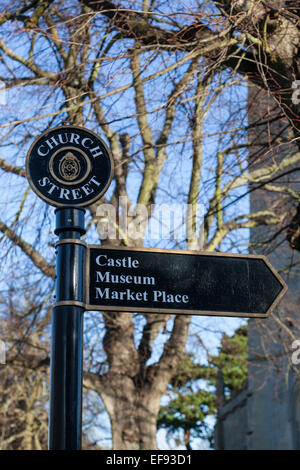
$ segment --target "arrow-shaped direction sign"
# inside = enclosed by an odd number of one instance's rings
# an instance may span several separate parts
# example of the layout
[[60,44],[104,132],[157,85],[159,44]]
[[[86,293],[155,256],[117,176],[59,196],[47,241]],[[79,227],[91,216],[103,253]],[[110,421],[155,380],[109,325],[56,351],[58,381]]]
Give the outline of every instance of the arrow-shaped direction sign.
[[286,284],[264,256],[254,255],[225,254],[176,250],[104,248],[94,245],[87,246],[86,310],[105,310],[205,315],[255,317],[267,317],[287,290]]

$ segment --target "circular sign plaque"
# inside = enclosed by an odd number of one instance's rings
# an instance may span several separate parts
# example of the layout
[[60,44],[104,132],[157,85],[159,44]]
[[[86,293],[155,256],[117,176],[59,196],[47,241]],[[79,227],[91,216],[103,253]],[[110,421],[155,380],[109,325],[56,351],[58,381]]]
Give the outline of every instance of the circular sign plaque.
[[109,150],[105,143],[93,132],[84,128],[69,126],[62,126],[48,130],[35,140],[29,149],[26,160],[26,172],[31,187],[38,196],[50,204],[56,206],[85,206],[91,204],[101,197],[108,188],[112,178],[113,170],[113,161]]

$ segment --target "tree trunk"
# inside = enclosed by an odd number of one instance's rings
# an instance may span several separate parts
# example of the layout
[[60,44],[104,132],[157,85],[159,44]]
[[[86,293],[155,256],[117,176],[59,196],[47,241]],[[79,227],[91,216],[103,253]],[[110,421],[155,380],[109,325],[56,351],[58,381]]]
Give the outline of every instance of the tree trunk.
[[161,398],[160,391],[150,393],[144,390],[134,383],[133,378],[120,374],[109,381],[111,383],[110,392],[102,395],[105,406],[110,416],[112,431],[113,449],[118,450],[155,450],[157,447],[156,441],[157,419]]
[[[152,365],[146,366],[147,359],[151,356],[146,353],[144,348],[138,350],[134,347],[132,322],[130,314],[121,313],[107,315],[105,320],[107,325],[111,324],[104,339],[105,348],[110,366],[110,370],[102,376],[90,376],[94,384],[94,388],[101,396],[110,418],[112,430],[113,450],[154,450],[158,447],[156,443],[157,421],[161,398],[166,391],[169,383],[183,357],[190,323],[190,316],[176,316],[172,333],[165,345],[163,353],[159,361]],[[160,320],[156,319],[156,323]]]

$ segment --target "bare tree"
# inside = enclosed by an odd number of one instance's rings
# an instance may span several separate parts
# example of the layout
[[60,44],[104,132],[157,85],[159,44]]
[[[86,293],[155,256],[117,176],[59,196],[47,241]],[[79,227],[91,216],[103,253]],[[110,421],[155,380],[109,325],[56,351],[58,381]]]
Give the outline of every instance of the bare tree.
[[[279,146],[282,138],[299,142],[299,105],[292,102],[293,82],[299,72],[298,44],[299,33],[297,8],[269,1],[195,2],[188,4],[139,1],[116,4],[106,1],[49,0],[20,2],[7,0],[0,21],[0,79],[6,86],[7,103],[2,106],[0,169],[2,180],[0,230],[2,234],[3,336],[9,347],[7,370],[18,366],[19,381],[33,380],[29,370],[34,370],[38,377],[47,370],[49,362],[48,330],[54,270],[53,211],[29,191],[24,169],[26,151],[34,138],[47,128],[65,123],[84,126],[104,136],[111,149],[115,165],[114,183],[99,203],[111,203],[119,215],[121,197],[125,202],[131,219],[137,219],[137,203],[147,207],[150,222],[153,203],[166,202],[189,203],[189,222],[184,239],[172,241],[172,246],[211,250],[229,249],[246,250],[248,241],[246,230],[259,225],[282,227],[294,214],[290,201],[298,197],[287,186],[280,191],[281,210],[276,206],[251,213],[247,204],[238,205],[249,193],[249,183],[261,188],[269,186],[283,172],[296,171],[300,157],[299,150],[279,161],[271,160],[260,166],[249,162],[245,103],[246,78],[269,92],[291,124],[291,134],[253,143],[269,149]],[[194,332],[189,315],[117,313],[104,313],[95,324],[91,313],[86,316],[87,349],[84,374],[84,387],[100,396],[110,417],[114,449],[156,449],[156,424],[161,398],[184,356],[189,332]],[[117,221],[117,236],[101,240],[104,245],[142,246],[143,238],[136,240],[121,231]],[[98,203],[88,207],[87,240],[97,240]],[[3,446],[36,447],[43,445],[27,437],[21,444],[10,429],[3,439]],[[9,320],[10,305],[23,322],[29,322],[26,331],[18,327],[19,340],[14,342],[14,329]],[[197,206],[201,202],[204,208],[203,237],[196,230]],[[265,121],[279,119],[278,115],[265,117]],[[161,341],[159,358],[155,345]],[[32,293],[26,305],[26,291]],[[37,394],[34,405],[41,399]]]

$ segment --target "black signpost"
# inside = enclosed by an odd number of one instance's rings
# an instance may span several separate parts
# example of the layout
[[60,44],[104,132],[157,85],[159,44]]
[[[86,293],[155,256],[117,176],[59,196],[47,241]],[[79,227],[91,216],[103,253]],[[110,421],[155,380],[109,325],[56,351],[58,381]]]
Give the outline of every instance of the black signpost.
[[274,308],[286,291],[286,285],[264,256],[228,254],[175,250],[112,248],[107,249],[94,245],[88,245],[87,250],[86,301],[88,310],[111,310],[164,313],[249,317],[266,317]]
[[56,265],[56,300],[52,315],[51,362],[50,385],[49,443],[49,450],[77,450],[81,448],[82,383],[83,328],[83,316],[85,309],[84,275],[86,247],[84,243],[80,241],[80,237],[85,233],[84,224],[84,208],[56,208],[56,226],[55,233],[60,237],[56,247],[57,258]]
[[52,318],[49,436],[49,450],[81,450],[83,319],[84,310],[104,310],[206,315],[256,317],[266,318],[286,292],[287,286],[264,256],[210,253],[175,250],[104,248],[93,245],[86,245],[80,238],[85,234],[84,217],[84,207],[98,200],[108,188],[113,175],[113,163],[108,147],[95,133],[79,127],[61,126],[44,132],[31,146],[26,159],[26,170],[29,183],[38,196],[48,203],[56,207],[56,224],[55,233],[59,238],[56,247],[56,298]]
[[49,450],[81,450],[82,383],[83,315],[85,309],[85,272],[86,244],[79,239],[85,233],[84,220],[85,206],[94,202],[102,196],[110,184],[113,172],[113,161],[106,145],[95,133],[79,127],[61,126],[44,132],[30,147],[26,160],[26,170],[29,183],[38,196],[48,203],[56,207],[56,224],[55,233],[59,238],[56,247],[56,300],[52,316],[52,325],[50,375]]
[[62,126],[47,131],[34,141],[29,150],[26,161],[26,173],[31,186],[38,196],[48,203],[60,207],[70,206],[79,207],[91,204],[102,196],[108,188],[113,174],[113,161],[106,145],[96,134],[84,128],[69,126]]

